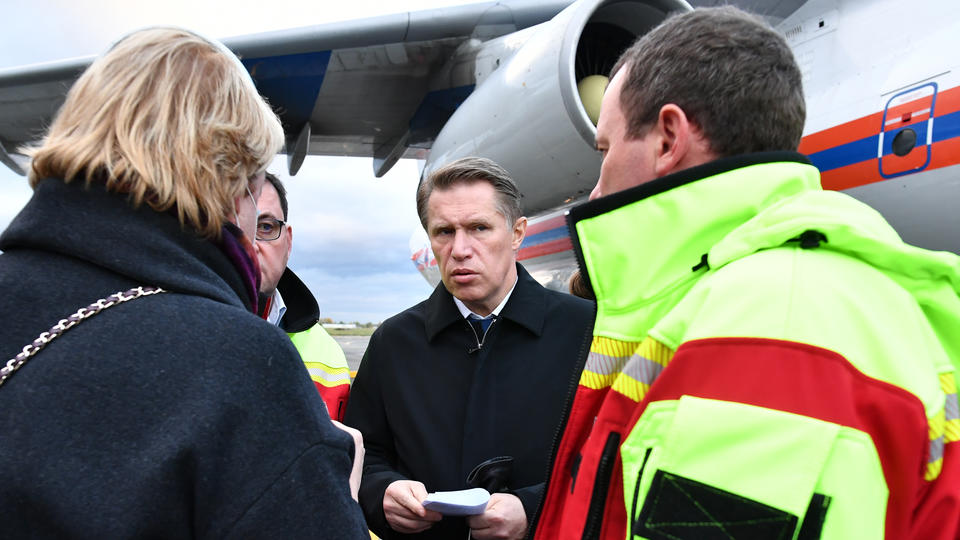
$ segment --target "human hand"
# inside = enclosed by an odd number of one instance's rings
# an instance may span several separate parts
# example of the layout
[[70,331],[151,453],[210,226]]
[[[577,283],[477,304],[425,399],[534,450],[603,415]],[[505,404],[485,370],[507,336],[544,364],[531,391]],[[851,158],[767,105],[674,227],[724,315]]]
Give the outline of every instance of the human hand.
[[396,531],[407,534],[420,532],[429,528],[436,522],[442,520],[442,515],[437,512],[429,510],[423,507],[422,502],[428,494],[423,483],[409,480],[398,480],[390,484],[384,492],[383,503],[383,508],[386,519],[391,528]]
[[471,530],[472,538],[477,540],[498,539],[522,539],[527,530],[527,519],[525,511],[519,498],[514,495],[503,493],[496,493],[491,495],[490,500],[483,514],[468,517],[467,522]]
[[351,494],[354,500],[358,502],[358,494],[361,481],[365,451],[362,433],[358,430],[343,424],[335,420],[331,420],[334,426],[346,432],[352,436],[355,448],[354,455],[353,464],[349,480]]

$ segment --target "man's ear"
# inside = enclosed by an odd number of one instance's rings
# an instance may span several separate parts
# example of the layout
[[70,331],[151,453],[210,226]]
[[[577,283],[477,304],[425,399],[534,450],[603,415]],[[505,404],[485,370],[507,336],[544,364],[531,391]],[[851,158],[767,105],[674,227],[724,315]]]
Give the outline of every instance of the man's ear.
[[288,241],[287,245],[288,245],[287,255],[288,259],[292,251],[293,239],[293,230],[291,225],[285,224],[287,231],[288,237]]
[[656,176],[661,177],[681,169],[681,164],[685,163],[695,136],[694,127],[683,110],[675,104],[669,103],[661,107],[656,126],[660,140],[660,145],[657,149],[654,164]]
[[527,225],[527,218],[522,216],[516,220],[513,227],[513,238],[511,243],[513,250],[517,250],[523,242]]

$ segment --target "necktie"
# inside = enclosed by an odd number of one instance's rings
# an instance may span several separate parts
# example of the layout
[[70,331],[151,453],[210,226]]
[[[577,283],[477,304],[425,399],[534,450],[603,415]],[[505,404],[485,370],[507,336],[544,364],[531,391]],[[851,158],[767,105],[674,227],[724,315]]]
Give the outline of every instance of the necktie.
[[488,328],[496,316],[492,316],[487,318],[481,318],[474,314],[470,314],[468,317],[468,321],[473,327],[478,339],[482,341]]

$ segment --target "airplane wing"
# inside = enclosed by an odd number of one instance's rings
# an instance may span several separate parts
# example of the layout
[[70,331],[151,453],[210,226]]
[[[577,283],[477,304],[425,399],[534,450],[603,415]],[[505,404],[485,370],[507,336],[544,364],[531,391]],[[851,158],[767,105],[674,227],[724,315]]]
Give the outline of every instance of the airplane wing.
[[[579,84],[594,75],[607,75],[622,50],[672,12],[691,9],[686,0],[505,0],[312,26],[225,39],[224,43],[238,54],[260,90],[279,114],[287,139],[285,151],[291,176],[296,173],[306,155],[372,156],[375,175],[382,176],[402,157],[426,160],[424,171],[466,155],[492,158],[511,172],[523,192],[524,211],[533,215],[587,195],[599,172],[599,158],[594,149],[595,126],[588,116]],[[94,58],[90,57],[0,70],[0,162],[23,175],[28,161],[17,149],[39,139],[61,105],[70,85]],[[737,0],[739,4],[771,17],[804,0]],[[698,5],[713,5],[722,0],[694,0]],[[586,100],[598,102],[601,94],[596,92]]]
[[[259,90],[277,110],[289,139],[287,153],[293,153],[295,140],[307,130],[309,141],[301,140],[300,161],[308,148],[310,154],[387,158],[413,157],[421,159],[453,110],[472,90],[475,80],[462,67],[448,65],[458,48],[489,41],[550,20],[572,0],[490,2],[312,26],[225,39],[224,43],[238,54],[253,76]],[[21,174],[27,160],[17,154],[17,147],[38,140],[64,100],[67,90],[95,57],[0,70],[0,161]]]

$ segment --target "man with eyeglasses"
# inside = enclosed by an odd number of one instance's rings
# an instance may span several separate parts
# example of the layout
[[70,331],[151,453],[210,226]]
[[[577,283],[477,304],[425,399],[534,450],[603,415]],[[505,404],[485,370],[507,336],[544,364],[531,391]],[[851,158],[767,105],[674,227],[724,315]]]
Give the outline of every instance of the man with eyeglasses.
[[256,233],[256,249],[260,263],[261,278],[259,306],[261,316],[269,322],[277,325],[288,334],[300,353],[314,383],[327,406],[331,419],[341,421],[345,411],[350,388],[349,369],[342,349],[319,323],[319,308],[315,298],[306,286],[287,266],[292,247],[292,229],[286,221],[288,208],[285,188],[275,175],[266,172],[266,182],[257,203],[259,210]]

